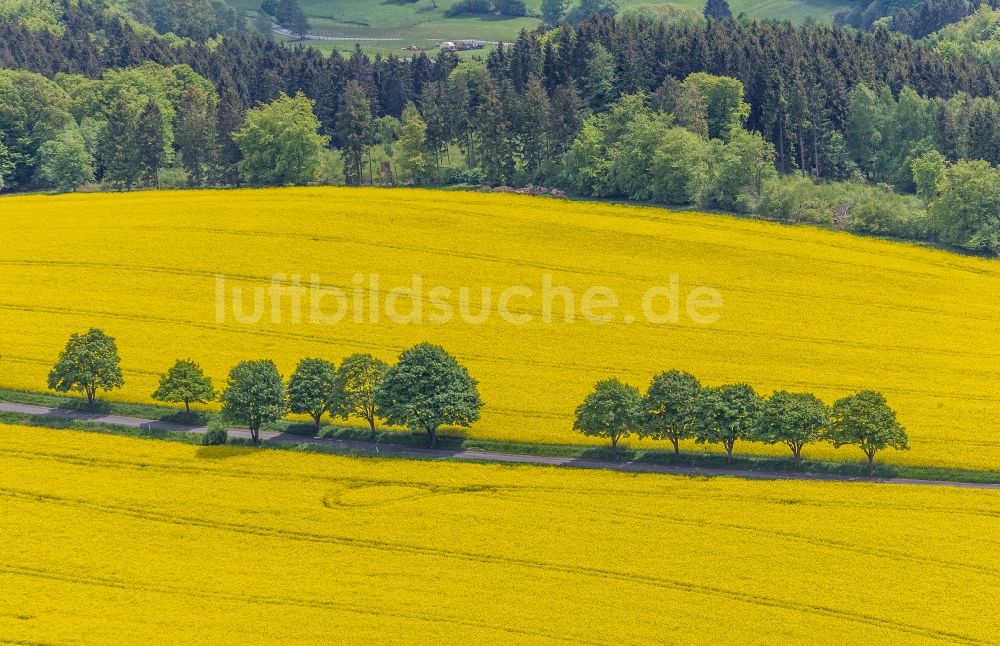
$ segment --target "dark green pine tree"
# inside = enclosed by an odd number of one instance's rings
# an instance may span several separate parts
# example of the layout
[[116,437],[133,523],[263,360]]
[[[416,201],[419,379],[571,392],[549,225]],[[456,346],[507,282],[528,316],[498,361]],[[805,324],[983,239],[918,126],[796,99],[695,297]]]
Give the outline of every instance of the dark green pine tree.
[[157,184],[159,170],[164,165],[165,157],[163,118],[161,110],[153,100],[149,100],[140,115],[137,126],[135,141],[139,178],[142,185],[147,186],[153,186]]
[[214,164],[216,148],[215,131],[215,114],[204,91],[193,85],[187,87],[182,91],[177,111],[177,121],[175,138],[182,164],[187,172],[189,185],[202,187],[208,180],[210,171]]
[[558,159],[569,147],[582,126],[583,120],[581,114],[583,102],[574,80],[570,79],[556,87],[551,99],[550,120],[550,144],[553,156]]
[[102,147],[102,155],[104,170],[103,180],[109,185],[120,190],[126,190],[135,186],[139,178],[138,158],[136,149],[137,129],[136,119],[132,109],[124,95],[120,94],[111,101],[106,111],[107,125]]
[[719,21],[728,20],[732,18],[732,13],[729,4],[727,0],[707,0],[704,12],[705,18],[712,19]]
[[439,82],[431,82],[424,85],[423,90],[420,95],[419,106],[421,114],[427,126],[426,136],[428,146],[435,152],[435,168],[440,168],[442,154],[447,155],[448,143],[450,139],[451,124],[447,121],[444,85]]
[[232,138],[231,134],[240,128],[245,118],[245,105],[231,84],[227,84],[220,94],[220,98],[215,120],[216,162],[210,181],[218,185],[229,186],[238,186],[242,182],[237,169],[242,156],[240,149]]
[[373,133],[373,120],[371,104],[361,84],[352,80],[347,85],[337,117],[337,134],[342,147],[345,177],[348,184],[359,185],[364,181],[364,157],[371,144]]
[[507,121],[505,107],[495,83],[488,81],[484,86],[483,99],[478,111],[476,129],[477,137],[479,141],[481,166],[488,182],[496,184],[508,184],[513,178],[513,150],[509,125]]
[[550,151],[549,129],[545,126],[551,123],[551,108],[547,94],[538,79],[533,74],[528,80],[518,103],[517,116],[518,136],[525,177],[530,183],[544,179],[540,175]]

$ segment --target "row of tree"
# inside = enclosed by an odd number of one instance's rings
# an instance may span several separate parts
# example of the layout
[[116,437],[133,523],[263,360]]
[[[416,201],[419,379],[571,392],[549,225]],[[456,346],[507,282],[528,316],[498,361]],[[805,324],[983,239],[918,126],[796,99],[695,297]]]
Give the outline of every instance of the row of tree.
[[[468,426],[478,420],[482,405],[476,381],[454,357],[439,346],[423,343],[402,352],[395,366],[367,354],[351,354],[338,367],[324,358],[302,359],[286,383],[272,360],[242,361],[231,369],[221,395],[196,361],[179,360],[164,374],[152,396],[156,401],[183,403],[189,416],[191,404],[220,400],[224,419],[247,426],[256,444],[261,428],[278,423],[287,412],[309,416],[319,433],[324,416],[364,419],[374,432],[377,420],[427,434],[430,445],[435,446],[440,426]],[[616,379],[601,380],[576,411],[575,429],[589,436],[608,437],[617,456],[619,440],[632,435],[671,442],[678,456],[681,441],[693,439],[698,443],[722,444],[731,462],[737,440],[787,444],[797,465],[805,445],[826,439],[836,446],[858,445],[873,469],[875,453],[886,448],[909,449],[907,435],[881,393],[866,390],[842,399],[829,408],[813,394],[778,391],[766,400],[745,384],[704,387],[693,375],[675,370],[655,375],[644,396],[635,388]],[[116,341],[97,328],[71,336],[49,375],[48,387],[59,392],[83,391],[92,407],[99,390],[109,391],[125,385]]]
[[[249,427],[253,443],[258,443],[261,428],[278,423],[288,412],[310,416],[319,432],[323,416],[347,418],[355,415],[364,419],[374,431],[377,418],[392,426],[401,426],[416,432],[426,433],[431,446],[436,445],[438,428],[444,425],[468,426],[478,420],[482,405],[476,381],[456,359],[440,346],[422,343],[402,352],[397,363],[392,366],[365,353],[348,356],[339,367],[324,359],[312,358],[301,360],[287,383],[272,360],[242,361],[232,368],[221,393],[217,393],[212,381],[195,361],[179,360],[164,374],[152,396],[157,401],[183,403],[189,416],[191,403],[207,403],[219,399],[224,420]],[[91,406],[95,403],[98,390],[108,391],[124,386],[116,340],[97,328],[84,333],[72,335],[49,375],[48,387],[59,392],[83,392]]]
[[766,399],[745,384],[704,387],[695,376],[674,370],[654,376],[644,396],[635,388],[616,379],[601,380],[577,409],[574,428],[585,435],[610,438],[616,456],[620,439],[636,434],[641,438],[670,441],[679,456],[681,441],[691,439],[698,443],[722,444],[731,462],[736,441],[746,441],[788,445],[797,466],[801,461],[803,447],[811,443],[828,440],[835,446],[856,445],[866,454],[870,471],[874,470],[874,454],[886,448],[909,449],[907,434],[883,396],[878,392],[866,390],[844,398],[829,407],[813,394],[778,391]]

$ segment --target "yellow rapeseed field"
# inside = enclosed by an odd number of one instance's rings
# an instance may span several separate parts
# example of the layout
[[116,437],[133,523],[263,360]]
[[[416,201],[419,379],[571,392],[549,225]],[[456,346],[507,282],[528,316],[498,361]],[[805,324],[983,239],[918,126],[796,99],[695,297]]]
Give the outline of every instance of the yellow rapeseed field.
[[202,447],[97,434],[0,425],[0,644],[240,644],[594,643],[861,644],[995,643],[1000,630],[998,546],[999,492],[916,486],[697,479],[551,468],[361,459],[226,447]]
[[[983,469],[1000,468],[1000,391],[1000,263],[903,244],[714,215],[502,195],[415,190],[306,188],[14,197],[0,201],[0,386],[43,391],[47,372],[70,333],[98,326],[118,339],[127,384],[113,399],[148,401],[158,377],[177,357],[198,360],[220,383],[233,363],[248,358],[274,358],[287,376],[301,357],[322,356],[336,361],[351,352],[368,351],[392,361],[402,348],[425,340],[441,344],[460,358],[479,381],[486,405],[480,422],[467,432],[475,436],[547,442],[582,442],[571,430],[573,410],[598,379],[615,375],[643,388],[654,373],[671,367],[691,371],[711,385],[744,380],[766,394],[778,388],[813,391],[828,402],[864,387],[882,390],[911,434],[912,452],[883,454],[884,460]],[[539,300],[514,299],[512,309],[535,317],[529,325],[511,325],[494,314],[482,326],[459,320],[406,325],[349,316],[335,325],[311,320],[308,302],[296,320],[289,298],[280,299],[275,323],[267,290],[276,274],[310,280],[368,295],[370,275],[378,274],[380,299],[419,273],[424,287],[471,288],[471,314],[478,314],[481,286],[500,291],[520,284],[539,291],[547,274],[555,287],[570,287],[578,300],[591,286],[613,288],[620,304],[615,321],[602,325],[562,321],[562,300],[553,300],[557,323],[543,324]],[[677,323],[626,322],[652,285],[669,286],[673,275],[682,299],[698,286],[714,287],[724,300],[716,324],[694,323],[683,306]],[[236,288],[251,314],[253,289],[262,289],[261,322],[241,323],[229,305]],[[857,448],[807,447],[805,457],[862,459]],[[737,451],[782,452],[782,448],[737,446]],[[227,307],[216,311],[219,274]],[[436,311],[425,296],[425,316]]]

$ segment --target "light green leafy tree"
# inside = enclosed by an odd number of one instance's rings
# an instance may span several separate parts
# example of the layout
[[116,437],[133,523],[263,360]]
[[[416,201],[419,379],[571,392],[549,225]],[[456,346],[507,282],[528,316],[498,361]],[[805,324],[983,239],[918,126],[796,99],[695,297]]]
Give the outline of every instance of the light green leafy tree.
[[901,450],[909,450],[908,437],[903,426],[897,421],[895,412],[889,406],[884,396],[880,392],[865,390],[839,400],[833,406],[828,437],[836,447],[847,445],[856,445],[864,452],[868,459],[869,472],[874,472],[874,456],[878,451],[890,448]]
[[321,153],[329,141],[329,137],[319,134],[320,123],[314,113],[312,101],[300,92],[293,97],[282,94],[273,102],[248,111],[244,125],[232,135],[244,157],[239,163],[239,170],[245,181],[253,185],[272,185],[305,184],[316,181],[321,174]]
[[11,173],[15,167],[9,151],[3,142],[1,137],[0,139],[0,191],[2,191],[4,187],[5,177]]
[[433,152],[428,148],[426,135],[427,126],[417,110],[412,104],[408,104],[403,111],[398,140],[396,147],[398,165],[402,176],[414,184],[419,184],[425,176],[429,167],[433,164]]
[[398,363],[387,371],[377,388],[375,399],[378,415],[391,425],[403,426],[417,432],[425,432],[432,447],[436,445],[438,428],[444,425],[469,426],[478,420],[483,404],[478,391],[477,382],[459,362],[442,347],[425,342],[404,351],[400,356]]
[[610,439],[614,456],[618,457],[618,444],[621,439],[642,431],[643,413],[642,399],[637,389],[616,379],[605,379],[597,383],[594,389],[577,408],[575,414],[574,429],[589,437],[601,437]]
[[360,416],[368,422],[371,430],[375,431],[375,423],[378,412],[376,397],[379,387],[389,368],[388,364],[368,354],[354,354],[345,358],[337,372],[338,386],[344,397],[344,405],[338,412],[346,419],[351,415]]
[[52,139],[65,128],[73,124],[70,99],[66,92],[54,82],[38,74],[21,70],[0,70],[0,135],[7,150],[6,161],[13,164],[6,174],[5,184],[12,188],[29,185],[34,178],[39,160],[38,152],[43,143]]
[[745,212],[760,198],[764,181],[777,175],[774,163],[775,153],[773,146],[758,133],[741,130],[734,130],[729,141],[717,151],[711,187],[712,200],[720,208]]
[[918,157],[911,162],[911,170],[916,193],[924,202],[926,207],[939,195],[938,185],[948,166],[946,158],[936,150],[931,150]]
[[99,329],[91,328],[86,334],[73,334],[55,364],[48,377],[48,387],[58,392],[76,391],[85,393],[89,406],[95,405],[97,389],[107,391],[122,387],[124,383],[116,341]]
[[644,95],[638,95],[642,99],[641,107],[632,114],[625,129],[607,149],[609,180],[613,193],[622,194],[637,200],[648,200],[656,189],[650,179],[650,171],[665,131],[672,127],[672,118],[665,113],[651,111],[646,105]]
[[165,373],[161,375],[158,387],[152,395],[153,400],[170,403],[183,403],[185,407],[185,412],[190,418],[190,403],[207,403],[213,401],[216,395],[211,378],[206,375],[199,364],[191,360],[177,360],[173,366]]
[[609,50],[599,43],[591,44],[589,55],[586,64],[586,83],[588,91],[588,98],[591,109],[597,112],[602,111],[615,99],[616,75],[616,69],[614,57]]
[[931,225],[943,242],[972,250],[1000,253],[1000,171],[981,160],[963,160],[947,167],[938,182],[939,195],[931,202],[929,210]]
[[730,77],[713,75],[703,72],[696,72],[686,77],[682,85],[695,85],[705,108],[707,119],[708,136],[713,139],[729,140],[731,132],[742,128],[750,113],[750,106],[744,100],[744,85],[740,80]]
[[877,92],[863,83],[855,86],[850,93],[845,128],[845,138],[848,149],[853,159],[868,178],[875,176],[877,160],[882,150],[884,138],[887,134],[888,125],[895,111],[895,102],[887,87]]
[[55,138],[44,143],[39,150],[40,163],[38,172],[42,180],[62,191],[71,191],[83,184],[94,181],[95,174],[93,157],[88,150],[86,143],[78,128],[74,127],[66,127]]
[[662,133],[652,161],[651,172],[653,194],[657,199],[670,204],[700,204],[707,196],[709,186],[712,146],[707,140],[684,128],[670,128]]

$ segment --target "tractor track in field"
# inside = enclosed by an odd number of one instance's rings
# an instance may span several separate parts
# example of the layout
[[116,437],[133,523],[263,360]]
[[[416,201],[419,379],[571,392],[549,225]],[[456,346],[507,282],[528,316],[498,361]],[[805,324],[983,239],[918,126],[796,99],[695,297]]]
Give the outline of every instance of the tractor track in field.
[[[877,478],[820,473],[801,472],[797,473],[669,465],[634,462],[616,462],[584,458],[549,456],[464,449],[431,449],[363,441],[312,437],[289,433],[260,431],[261,440],[289,444],[309,444],[371,454],[378,456],[425,459],[438,459],[607,470],[634,473],[644,473],[702,477],[726,476],[747,479],[776,480],[797,480],[947,487],[990,490],[1000,490],[1000,484],[959,482],[897,478]],[[72,420],[157,431],[205,434],[207,427],[190,425],[133,417],[5,402],[0,402],[0,412],[4,412],[48,418]],[[231,437],[250,440],[250,431],[233,428],[227,430]]]

